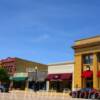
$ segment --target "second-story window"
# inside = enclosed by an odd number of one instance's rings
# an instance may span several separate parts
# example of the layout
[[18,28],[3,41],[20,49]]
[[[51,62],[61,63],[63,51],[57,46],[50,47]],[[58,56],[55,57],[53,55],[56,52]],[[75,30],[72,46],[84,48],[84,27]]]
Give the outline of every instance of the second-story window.
[[93,55],[91,54],[87,55],[84,55],[83,58],[83,63],[86,64],[92,64],[93,62]]

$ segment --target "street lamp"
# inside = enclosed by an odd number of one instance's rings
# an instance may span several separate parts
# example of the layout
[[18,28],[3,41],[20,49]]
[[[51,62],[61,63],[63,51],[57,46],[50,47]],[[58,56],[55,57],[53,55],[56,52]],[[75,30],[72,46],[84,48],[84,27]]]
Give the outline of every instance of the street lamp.
[[35,92],[37,92],[37,73],[38,69],[36,65],[35,70]]

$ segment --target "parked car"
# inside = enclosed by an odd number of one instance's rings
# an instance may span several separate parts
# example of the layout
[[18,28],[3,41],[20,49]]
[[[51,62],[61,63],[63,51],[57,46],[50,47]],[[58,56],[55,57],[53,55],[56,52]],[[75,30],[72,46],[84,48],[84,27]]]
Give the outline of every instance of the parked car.
[[0,84],[0,92],[9,92],[9,85],[7,84]]
[[85,88],[75,91],[70,92],[70,96],[72,96],[72,98],[80,98],[93,99],[100,99],[100,91],[95,90],[97,89],[89,88]]
[[91,92],[89,98],[94,99],[100,99],[100,91],[94,90],[92,91]]
[[9,92],[9,84],[5,83],[3,84],[4,88],[5,91],[3,92]]
[[4,86],[0,84],[0,92],[4,92],[5,90]]

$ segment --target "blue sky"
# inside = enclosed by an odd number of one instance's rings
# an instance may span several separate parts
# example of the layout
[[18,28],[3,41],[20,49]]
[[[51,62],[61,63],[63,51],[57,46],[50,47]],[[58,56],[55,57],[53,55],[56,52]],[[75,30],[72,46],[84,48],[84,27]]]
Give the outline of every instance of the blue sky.
[[74,52],[71,47],[73,44],[75,40],[92,36],[99,35],[100,33],[100,0],[0,0],[0,60],[1,58],[12,57],[18,57],[26,59],[44,63],[46,64],[49,63],[74,60]]

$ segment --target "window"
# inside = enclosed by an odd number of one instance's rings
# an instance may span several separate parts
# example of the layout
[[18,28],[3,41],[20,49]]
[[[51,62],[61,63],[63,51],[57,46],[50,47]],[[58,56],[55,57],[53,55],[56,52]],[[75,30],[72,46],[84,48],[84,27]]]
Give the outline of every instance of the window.
[[93,62],[93,55],[84,55],[83,58],[83,63],[86,64],[92,64]]
[[98,70],[100,70],[100,53],[97,54],[98,62]]
[[100,62],[100,54],[99,52],[97,56],[98,58],[98,62]]

